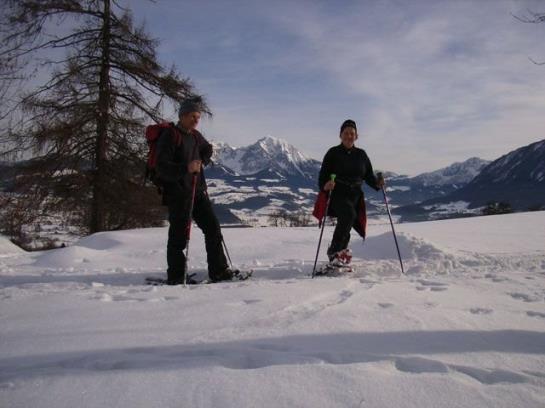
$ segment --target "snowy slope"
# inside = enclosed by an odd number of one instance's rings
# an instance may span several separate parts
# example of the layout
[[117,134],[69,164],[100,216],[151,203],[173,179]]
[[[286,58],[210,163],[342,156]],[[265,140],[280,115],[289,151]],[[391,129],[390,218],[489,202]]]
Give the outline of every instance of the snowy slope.
[[12,243],[6,238],[2,236],[0,236],[0,257],[8,256],[23,253],[22,249]]
[[[166,228],[99,233],[81,240],[72,247],[29,254],[13,251],[0,258],[1,345],[0,352],[0,406],[5,407],[346,407],[544,407],[545,398],[545,212],[396,225],[408,276],[401,276],[389,225],[371,225],[365,246],[354,235],[351,244],[355,257],[356,272],[350,276],[309,279],[319,231],[315,228],[274,228],[228,229],[223,231],[234,262],[256,270],[251,281],[187,287],[148,287],[141,284],[145,275],[160,275],[164,267]],[[190,250],[190,268],[204,275],[203,237],[195,228]],[[323,239],[328,243],[332,229],[328,226]]]

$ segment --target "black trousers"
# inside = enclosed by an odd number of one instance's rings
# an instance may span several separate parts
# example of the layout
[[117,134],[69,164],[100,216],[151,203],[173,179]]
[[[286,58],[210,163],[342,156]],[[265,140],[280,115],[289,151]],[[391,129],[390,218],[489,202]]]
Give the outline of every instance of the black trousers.
[[[219,222],[213,210],[212,205],[206,193],[202,192],[197,192],[195,199],[192,218],[203,232],[205,239],[205,244],[207,255],[209,278],[212,280],[221,280],[228,266],[225,254],[222,245],[222,236]],[[187,228],[189,224],[189,218],[190,198],[169,200],[168,204],[170,228],[168,232],[167,255],[167,262],[168,266],[167,273],[169,281],[179,281],[183,280],[185,269],[186,259],[184,251],[187,245]]]
[[330,205],[332,212],[337,217],[337,223],[334,232],[331,244],[327,252],[330,257],[337,252],[347,248],[350,240],[350,232],[352,228],[358,221],[358,207],[359,201],[362,197],[363,193],[360,188],[343,188],[338,185],[332,193]]

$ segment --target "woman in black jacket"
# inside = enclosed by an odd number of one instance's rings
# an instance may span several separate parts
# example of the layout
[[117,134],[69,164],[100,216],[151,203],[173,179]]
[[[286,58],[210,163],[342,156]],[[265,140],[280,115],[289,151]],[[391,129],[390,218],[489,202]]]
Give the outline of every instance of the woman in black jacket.
[[[327,251],[330,262],[337,265],[344,265],[349,263],[351,258],[350,252],[347,248],[350,238],[350,231],[353,226],[364,239],[365,235],[366,220],[364,198],[362,187],[363,182],[378,191],[384,186],[384,178],[375,176],[369,157],[364,150],[357,147],[354,144],[358,137],[356,122],[352,120],[345,120],[342,125],[340,131],[341,143],[329,149],[323,160],[319,176],[319,186],[321,191],[329,192],[331,196],[329,215],[337,217],[337,223],[331,244]],[[334,182],[330,179],[332,174],[336,175]]]

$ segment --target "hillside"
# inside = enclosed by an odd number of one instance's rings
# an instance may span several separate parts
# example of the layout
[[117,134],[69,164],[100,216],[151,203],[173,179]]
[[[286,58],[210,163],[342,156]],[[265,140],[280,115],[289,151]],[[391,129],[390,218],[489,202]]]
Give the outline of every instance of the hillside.
[[494,202],[501,202],[508,203],[514,211],[523,211],[541,209],[545,208],[545,140],[519,148],[506,154],[486,165],[475,178],[465,185],[449,194],[405,206],[397,210],[404,221],[419,220],[424,220],[455,215],[478,214],[487,203]]

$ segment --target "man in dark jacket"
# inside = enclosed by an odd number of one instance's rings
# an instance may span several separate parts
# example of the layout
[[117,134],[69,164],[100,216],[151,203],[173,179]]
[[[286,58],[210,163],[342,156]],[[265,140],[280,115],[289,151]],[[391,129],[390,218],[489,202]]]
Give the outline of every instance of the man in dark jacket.
[[[331,195],[330,210],[330,215],[337,217],[337,223],[328,252],[330,262],[342,264],[346,258],[348,262],[351,257],[347,248],[350,238],[350,231],[353,227],[365,239],[366,219],[364,197],[362,189],[363,182],[378,191],[384,186],[384,178],[375,176],[371,162],[365,151],[355,146],[358,136],[356,124],[353,120],[347,120],[341,125],[340,134],[341,143],[329,149],[323,160],[319,176],[319,187],[321,191],[329,191]],[[329,180],[332,174],[336,175],[335,181]]]
[[179,122],[174,126],[163,129],[157,143],[157,176],[163,188],[163,204],[168,205],[169,221],[170,225],[168,234],[167,253],[167,283],[174,285],[183,283],[186,270],[186,261],[184,250],[187,245],[187,234],[194,176],[197,179],[192,218],[204,233],[209,276],[211,281],[231,280],[234,272],[229,269],[222,245],[222,236],[219,223],[207,194],[207,187],[202,168],[210,163],[213,150],[211,145],[196,128],[199,122],[204,106],[200,96],[185,100],[179,107]]

